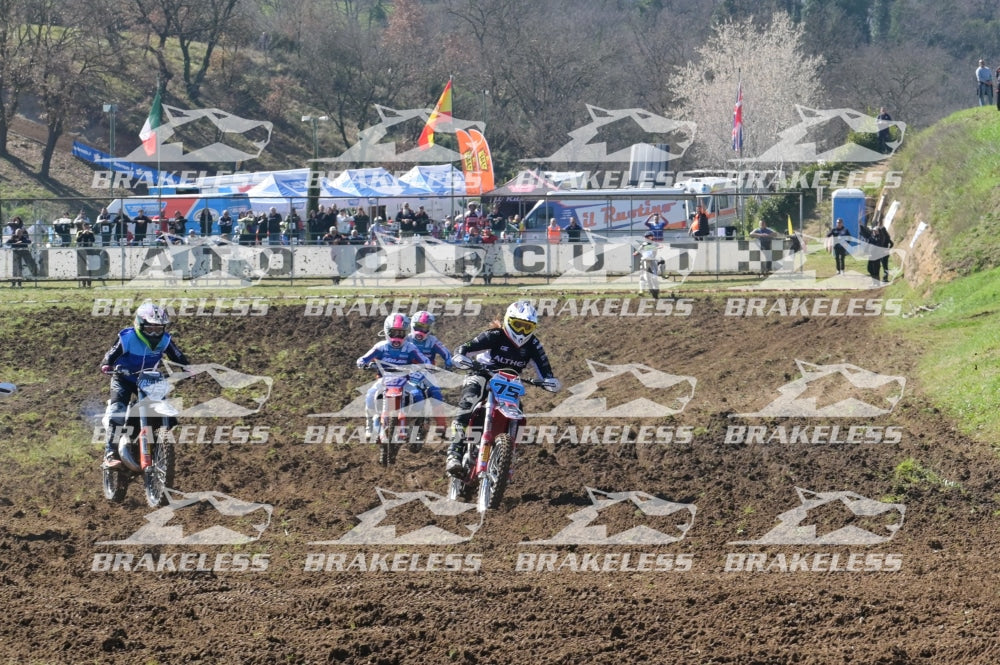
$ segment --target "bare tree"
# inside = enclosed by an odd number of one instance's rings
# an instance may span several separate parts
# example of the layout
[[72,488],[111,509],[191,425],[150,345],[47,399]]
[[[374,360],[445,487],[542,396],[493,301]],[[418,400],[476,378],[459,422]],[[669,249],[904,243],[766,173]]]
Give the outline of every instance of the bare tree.
[[38,65],[33,71],[33,90],[37,93],[45,118],[47,133],[39,174],[42,178],[48,178],[55,146],[68,125],[77,120],[83,119],[95,103],[90,93],[100,87],[99,77],[109,71],[114,60],[101,34],[91,20],[92,13],[84,12],[74,15],[72,11],[73,4],[57,0],[33,0],[36,22],[29,26],[29,33],[38,54]]
[[0,99],[2,103],[0,110],[0,155],[7,155],[7,144],[10,124],[16,115],[24,93],[33,81],[33,69],[37,59],[37,43],[31,38],[28,0],[0,0]]
[[197,103],[200,99],[201,89],[210,66],[213,54],[220,41],[227,35],[241,0],[132,0],[140,22],[145,22],[157,37],[157,42],[147,47],[157,60],[161,78],[165,81],[170,79],[172,75],[165,54],[166,42],[172,38],[176,39],[182,55],[182,74],[188,98]]
[[697,52],[698,59],[684,67],[671,78],[670,85],[680,103],[680,113],[684,118],[695,121],[698,127],[696,139],[692,149],[704,167],[723,167],[736,156],[731,146],[734,106],[740,81],[743,89],[744,155],[756,155],[775,143],[781,130],[799,122],[795,105],[814,106],[823,99],[823,86],[819,75],[822,59],[804,54],[802,29],[780,12],[765,27],[758,27],[751,20],[723,23]]

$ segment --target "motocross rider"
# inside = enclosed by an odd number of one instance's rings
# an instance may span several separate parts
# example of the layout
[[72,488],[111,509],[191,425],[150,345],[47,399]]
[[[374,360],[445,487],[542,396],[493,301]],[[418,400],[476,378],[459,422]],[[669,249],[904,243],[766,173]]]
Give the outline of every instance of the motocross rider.
[[453,362],[449,351],[432,332],[433,327],[436,321],[435,317],[429,311],[418,311],[411,317],[409,340],[427,357],[432,365],[436,363],[436,357],[440,356],[444,362],[445,369],[453,368]]
[[[476,362],[499,369],[513,370],[519,374],[530,364],[544,383],[543,388],[551,392],[558,392],[561,388],[561,382],[555,378],[542,344],[534,334],[538,318],[537,311],[529,301],[523,300],[513,303],[508,307],[502,321],[494,321],[490,328],[456,348],[453,360],[455,367],[469,369]],[[466,430],[474,407],[483,397],[489,374],[473,372],[464,380],[458,406],[459,412],[452,425],[452,439],[448,451],[446,471],[450,476],[462,477],[465,473],[463,459],[466,449]],[[468,354],[477,354],[472,359]]]
[[[394,313],[386,317],[383,324],[383,333],[386,339],[377,343],[364,355],[357,359],[357,366],[362,369],[378,368],[375,361],[384,364],[400,366],[411,365],[428,365],[432,364],[413,342],[407,339],[407,332],[410,327],[410,318],[403,313]],[[373,432],[377,432],[379,416],[375,402],[382,389],[382,381],[377,381],[368,390],[365,397],[365,408],[366,416],[365,437],[371,439]],[[420,372],[411,372],[411,382],[422,382],[423,391],[418,396],[414,394],[414,403],[422,400],[426,397],[435,400],[437,404],[443,404],[443,397],[439,388],[426,380]],[[436,416],[439,426],[443,428],[445,424],[443,416]]]
[[[164,309],[147,300],[135,312],[133,326],[120,331],[114,344],[105,354],[101,363],[101,372],[110,376],[110,396],[106,413],[107,436],[103,466],[112,469],[122,464],[115,442],[124,427],[127,408],[132,396],[137,394],[137,378],[135,374],[144,369],[156,369],[163,356],[182,365],[188,365],[189,361],[176,345],[167,330],[170,324],[170,318]],[[118,374],[117,369],[124,370],[132,374]]]

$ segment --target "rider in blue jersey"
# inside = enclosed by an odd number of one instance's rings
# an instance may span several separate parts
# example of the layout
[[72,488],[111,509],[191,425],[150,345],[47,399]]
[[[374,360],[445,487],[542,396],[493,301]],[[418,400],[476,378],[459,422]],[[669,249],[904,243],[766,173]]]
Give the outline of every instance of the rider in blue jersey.
[[437,357],[441,357],[444,362],[445,369],[452,369],[453,363],[450,351],[432,332],[435,321],[435,317],[429,311],[417,311],[411,319],[410,331],[407,340],[412,342],[429,360],[430,364],[435,365]]
[[125,424],[125,418],[131,397],[137,394],[136,374],[145,369],[155,369],[164,356],[181,365],[189,364],[187,357],[181,352],[167,331],[170,322],[169,315],[160,307],[148,301],[139,306],[135,313],[133,326],[120,331],[115,343],[104,356],[101,365],[102,373],[111,375],[110,396],[106,413],[107,437],[103,465],[109,469],[122,464],[115,443]]
[[[383,329],[386,340],[378,342],[364,355],[357,359],[357,366],[362,369],[372,368],[378,370],[378,364],[399,366],[416,365],[431,365],[429,359],[410,341],[405,338],[411,321],[405,314],[395,313],[390,315],[384,320]],[[411,380],[409,386],[414,405],[428,397],[443,404],[443,397],[439,388],[428,381],[421,372],[415,371],[410,373]],[[379,418],[376,401],[382,389],[382,382],[378,381],[370,387],[365,396],[366,425],[365,430],[366,438],[370,438],[377,432]],[[437,416],[438,424],[443,427],[445,423],[443,416]]]

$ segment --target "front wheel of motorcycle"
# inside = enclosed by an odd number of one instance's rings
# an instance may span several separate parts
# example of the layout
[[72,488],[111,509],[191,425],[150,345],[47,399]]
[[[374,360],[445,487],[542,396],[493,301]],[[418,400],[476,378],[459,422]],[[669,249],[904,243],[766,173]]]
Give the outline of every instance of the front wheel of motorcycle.
[[152,463],[143,473],[145,492],[147,503],[150,507],[160,507],[168,504],[167,490],[173,485],[174,477],[175,454],[172,441],[166,438],[166,428],[156,428],[154,432],[155,438],[152,454]]
[[386,467],[393,465],[396,461],[397,453],[401,443],[396,440],[399,432],[399,419],[394,416],[385,420],[379,431],[379,462],[381,466]]
[[128,485],[128,475],[124,472],[116,468],[109,469],[104,467],[103,472],[103,491],[106,499],[113,502],[120,503],[124,500]]
[[493,444],[486,470],[480,479],[479,492],[477,507],[480,512],[484,512],[488,509],[497,509],[500,505],[509,480],[513,451],[510,437],[506,433],[496,437]]

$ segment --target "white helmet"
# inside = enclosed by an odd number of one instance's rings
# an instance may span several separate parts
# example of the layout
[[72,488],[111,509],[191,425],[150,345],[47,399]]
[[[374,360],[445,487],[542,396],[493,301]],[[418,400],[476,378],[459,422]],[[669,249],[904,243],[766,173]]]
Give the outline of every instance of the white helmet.
[[151,347],[155,347],[164,335],[170,323],[170,317],[163,308],[147,300],[136,309],[133,326],[149,343]]
[[423,341],[431,332],[436,320],[432,313],[425,311],[418,311],[413,316],[411,322],[411,333],[418,341]]
[[409,317],[402,313],[393,313],[386,317],[383,326],[383,331],[386,337],[394,348],[401,348],[410,327],[410,322]]
[[529,301],[521,300],[513,303],[507,308],[503,322],[503,329],[507,336],[518,346],[523,346],[534,333],[538,319],[536,310]]

